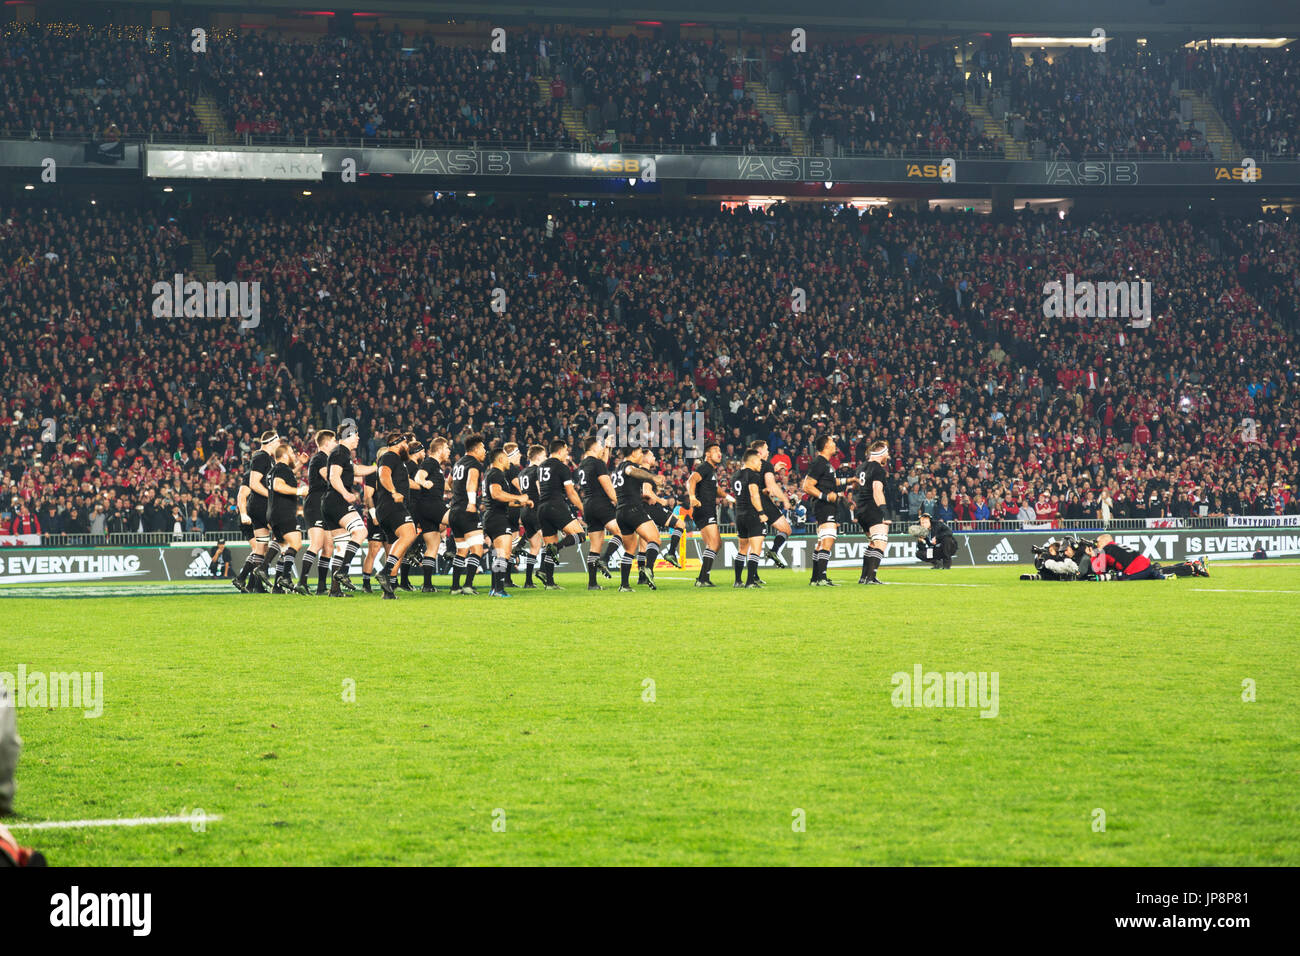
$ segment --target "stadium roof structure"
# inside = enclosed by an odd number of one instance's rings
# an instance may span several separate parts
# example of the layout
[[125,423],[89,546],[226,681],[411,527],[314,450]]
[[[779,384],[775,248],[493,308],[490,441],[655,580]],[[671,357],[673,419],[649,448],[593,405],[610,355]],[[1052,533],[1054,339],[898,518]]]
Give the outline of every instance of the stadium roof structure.
[[[1074,0],[925,0],[917,5],[890,0],[695,0],[640,0],[631,4],[598,0],[527,0],[523,2],[470,2],[466,0],[356,0],[338,8],[327,4],[308,11],[299,4],[276,2],[252,3],[247,0],[175,0],[168,7],[182,18],[187,10],[205,11],[250,9],[320,15],[388,14],[401,17],[494,16],[534,20],[677,23],[787,27],[847,26],[880,31],[948,30],[1012,32],[1065,30],[1086,35],[1099,26],[1109,34],[1137,31],[1240,37],[1271,37],[1300,35],[1300,4],[1292,0],[1096,0],[1084,5]],[[87,5],[122,6],[121,0],[83,0]]]

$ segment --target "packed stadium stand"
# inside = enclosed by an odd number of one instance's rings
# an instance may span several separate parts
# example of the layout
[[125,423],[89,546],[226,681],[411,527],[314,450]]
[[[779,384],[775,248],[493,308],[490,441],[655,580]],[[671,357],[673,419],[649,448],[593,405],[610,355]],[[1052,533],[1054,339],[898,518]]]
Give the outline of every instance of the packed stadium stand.
[[0,131],[17,135],[77,137],[100,139],[137,139],[150,134],[199,134],[202,128],[194,110],[191,88],[184,82],[165,32],[151,32],[139,27],[119,26],[95,27],[61,24],[7,24],[0,32]]
[[1041,142],[1049,155],[1074,157],[1159,155],[1182,159],[1210,158],[1205,139],[1183,116],[1178,69],[1184,58],[1176,51],[1116,50],[1101,56],[1086,48],[1059,52],[1050,59],[1038,53],[1026,61],[1018,56],[1006,57],[1005,73],[996,70],[996,79],[1008,93],[1014,110],[1023,117],[1025,139]]
[[1254,153],[1265,156],[1294,158],[1300,150],[1300,62],[1295,44],[1278,49],[1266,49],[1235,47],[1212,47],[1187,53],[1187,68],[1195,88],[1209,96],[1242,145]]
[[[870,439],[886,435],[894,450],[890,508],[902,516],[928,509],[952,521],[1295,514],[1300,228],[1283,205],[1132,207],[1112,198],[1066,211],[1012,208],[1005,189],[995,215],[936,211],[905,189],[868,209],[831,200],[746,204],[753,183],[695,182],[671,199],[569,199],[570,182],[511,183],[485,202],[460,185],[321,196],[187,187],[167,198],[137,180],[130,188],[7,191],[0,202],[0,376],[0,532],[66,534],[234,530],[237,479],[258,431],[279,428],[306,455],[312,431],[353,417],[365,432],[364,458],[387,428],[528,442],[585,434],[607,407],[701,410],[730,467],[746,442],[760,436],[791,459],[793,491],[818,432],[843,436],[838,465],[859,462]],[[452,25],[301,33],[214,26],[197,54],[187,28],[11,20],[0,25],[0,141],[504,147],[543,151],[601,150],[1016,160],[1155,159],[1195,162],[1296,156],[1298,93],[1294,45],[1262,49],[1126,38],[1105,50],[1017,48],[1007,34],[929,37],[826,31],[801,50],[722,27],[685,36],[640,25],[529,25],[496,52]],[[196,269],[211,279],[261,283],[261,325],[153,312],[154,284]],[[1152,324],[1044,315],[1044,283],[1065,277],[1151,283]],[[690,462],[677,451],[660,463],[680,485]],[[1222,118],[1225,139],[1207,137],[1208,114]],[[494,289],[508,296],[504,313],[489,307]]]
[[965,83],[950,46],[921,51],[910,45],[867,45],[840,43],[816,46],[806,55],[784,56],[774,68],[778,81],[790,91],[801,114],[807,118],[809,132],[822,146],[885,155],[931,152],[938,155],[995,156],[1001,151],[975,127],[974,118],[959,106]]
[[536,48],[517,40],[502,54],[485,54],[481,49],[423,43],[403,54],[401,34],[382,34],[363,42],[330,39],[307,42],[248,34],[215,45],[208,78],[234,131],[273,134],[322,141],[366,139],[378,143],[394,140],[531,142],[553,146],[569,140],[557,102],[542,102],[534,79]]
[[[0,370],[11,387],[0,402],[0,473],[7,526],[31,509],[44,533],[233,528],[231,504],[251,435],[274,426],[308,453],[310,431],[351,416],[364,425],[370,448],[390,426],[457,435],[472,429],[519,442],[586,433],[603,406],[701,409],[730,462],[747,439],[766,437],[801,469],[815,432],[846,435],[842,461],[857,461],[871,436],[888,435],[895,449],[894,507],[913,514],[926,502],[957,520],[1038,515],[1093,517],[1104,505],[1113,516],[1296,513],[1293,483],[1300,424],[1293,417],[1300,233],[1290,219],[1066,218],[1030,211],[1007,221],[956,215],[782,206],[772,211],[596,206],[538,200],[488,209],[445,198],[432,204],[267,205],[235,201],[183,214],[188,237],[170,215],[137,207],[28,205],[0,212],[7,334],[0,346]],[[203,239],[221,279],[260,280],[264,289],[262,326],[247,333],[225,319],[153,318],[150,286],[187,266],[191,237]],[[1153,325],[1137,331],[1118,321],[1046,318],[1041,305],[1044,277],[1104,276],[1128,269],[1154,285]],[[52,416],[64,426],[58,443],[40,441],[41,422]],[[494,288],[508,288],[508,309],[498,316],[488,305]],[[794,286],[808,289],[807,312],[790,310]],[[680,480],[686,461],[669,456],[664,463]]]
[[[788,152],[797,144],[770,123],[780,111],[823,152],[1001,156],[998,138],[966,105],[995,104],[1012,137],[1051,157],[1137,156],[1203,160],[1213,154],[1204,130],[1197,126],[1183,91],[1208,96],[1247,153],[1289,157],[1297,153],[1297,69],[1294,49],[1115,45],[1103,57],[1085,48],[1050,52],[977,48],[959,53],[951,43],[916,44],[873,37],[814,44],[798,56],[777,45],[758,50],[727,42],[722,32],[710,42],[583,30],[519,31],[501,53],[487,53],[461,39],[380,29],[363,36],[287,36],[265,31],[213,31],[209,55],[195,56],[181,30],[59,24],[8,24],[0,33],[0,130],[13,134],[107,139],[208,134],[195,111],[198,98],[212,96],[225,131],[241,136],[320,142],[528,143],[570,149],[608,136],[625,145]],[[753,86],[779,97],[778,106],[760,109]]]

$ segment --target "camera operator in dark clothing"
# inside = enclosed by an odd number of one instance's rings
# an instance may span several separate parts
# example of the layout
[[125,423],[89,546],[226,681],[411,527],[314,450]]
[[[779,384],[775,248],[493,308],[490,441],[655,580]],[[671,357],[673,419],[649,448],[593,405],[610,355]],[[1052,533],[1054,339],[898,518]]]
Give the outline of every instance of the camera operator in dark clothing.
[[922,534],[919,538],[916,551],[918,559],[931,563],[933,569],[950,569],[958,546],[954,536],[945,522],[926,513],[922,513],[919,518]]
[[1071,581],[1089,574],[1088,560],[1083,554],[1082,545],[1070,536],[1058,541],[1051,539],[1043,546],[1033,546],[1035,573],[1020,575],[1021,580]]
[[226,541],[220,541],[214,548],[210,548],[208,552],[210,560],[209,575],[216,577],[229,578],[231,574],[232,559],[226,548]]

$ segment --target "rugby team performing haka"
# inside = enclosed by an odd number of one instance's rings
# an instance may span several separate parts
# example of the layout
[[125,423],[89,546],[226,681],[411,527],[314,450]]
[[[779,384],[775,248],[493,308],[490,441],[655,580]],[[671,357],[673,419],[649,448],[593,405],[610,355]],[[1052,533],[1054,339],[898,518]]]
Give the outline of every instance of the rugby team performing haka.
[[[377,590],[389,601],[400,591],[439,594],[432,580],[441,567],[452,576],[448,594],[479,595],[474,580],[481,574],[490,577],[489,597],[510,597],[510,588],[562,590],[554,577],[564,548],[584,548],[588,591],[606,590],[599,580],[619,576],[618,592],[657,588],[654,571],[660,559],[680,570],[679,548],[690,523],[700,536],[700,567],[693,586],[713,589],[711,573],[723,545],[717,509],[720,501],[735,509],[737,541],[733,588],[763,588],[758,567],[763,556],[779,569],[789,567],[782,553],[793,530],[786,512],[792,505],[765,441],[751,443],[724,479],[720,443],[707,442],[679,497],[658,470],[654,450],[638,446],[618,450],[597,435],[583,438],[578,455],[563,438],[523,448],[511,441],[490,448],[482,434],[462,438],[463,454],[452,464],[452,440],[438,435],[422,443],[412,431],[387,433],[372,465],[355,460],[360,438],[356,424],[347,419],[338,429],[314,432],[314,453],[300,455],[275,431],[260,434],[238,491],[237,510],[250,553],[232,582],[240,592],[348,597]],[[889,522],[885,520],[886,442],[877,440],[869,447],[867,464],[842,477],[831,463],[838,450],[833,437],[823,436],[799,489],[809,497],[817,534],[810,586],[836,586],[826,573],[838,531],[839,499],[846,495],[855,520],[871,538],[859,584],[882,584],[875,574],[884,556]],[[360,588],[349,574],[358,555],[362,555]],[[423,575],[419,588],[410,581],[413,570]]]

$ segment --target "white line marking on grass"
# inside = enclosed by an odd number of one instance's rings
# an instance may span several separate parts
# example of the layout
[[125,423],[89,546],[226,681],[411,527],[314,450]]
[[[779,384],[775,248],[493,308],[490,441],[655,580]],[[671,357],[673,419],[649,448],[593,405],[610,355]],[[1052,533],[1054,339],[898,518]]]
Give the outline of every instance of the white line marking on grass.
[[67,821],[50,821],[23,824],[19,823],[7,825],[10,830],[26,829],[30,830],[65,829],[120,826],[125,827],[157,825],[183,823],[187,824],[219,821],[223,818],[219,815],[201,815],[199,816],[169,816]]
[[[987,584],[974,584],[939,582],[916,582],[890,581],[885,583],[889,585],[904,586],[928,586],[974,588],[987,588],[994,586]],[[656,574],[655,580],[696,580],[693,578]]]
[[992,587],[992,585],[982,584],[971,584],[940,582],[916,582],[894,581],[888,581],[884,584],[895,586],[930,586],[949,587],[972,588],[983,588]]
[[1222,588],[1190,588],[1194,591],[1221,593],[1288,593],[1295,594],[1300,593],[1300,590],[1268,589],[1254,589],[1234,588],[1230,589]]

